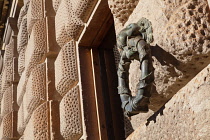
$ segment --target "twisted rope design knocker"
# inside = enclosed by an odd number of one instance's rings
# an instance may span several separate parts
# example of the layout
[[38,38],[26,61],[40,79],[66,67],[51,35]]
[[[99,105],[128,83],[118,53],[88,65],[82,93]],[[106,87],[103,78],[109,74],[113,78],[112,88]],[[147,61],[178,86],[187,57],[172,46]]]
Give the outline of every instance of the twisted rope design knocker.
[[[152,30],[151,22],[146,19],[147,18],[142,18],[136,23],[134,23],[130,24],[119,33],[117,37],[117,46],[120,53],[120,60],[118,68],[118,92],[120,95],[123,111],[124,109],[124,114],[129,117],[133,115],[135,115],[141,112],[146,112],[148,111],[149,99],[151,95],[151,90],[152,84],[154,80],[154,69],[152,64],[152,60],[150,48],[149,42],[150,43],[153,41]],[[140,62],[141,76],[138,85],[138,91],[135,96],[131,96],[131,92],[129,88],[129,70],[131,62],[131,60],[137,60]]]

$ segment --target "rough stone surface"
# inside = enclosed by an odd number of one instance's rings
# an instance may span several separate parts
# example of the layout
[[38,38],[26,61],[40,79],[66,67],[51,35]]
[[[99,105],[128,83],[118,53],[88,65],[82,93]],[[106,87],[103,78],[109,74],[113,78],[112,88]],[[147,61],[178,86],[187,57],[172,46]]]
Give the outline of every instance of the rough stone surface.
[[76,17],[72,11],[72,4],[70,0],[65,0],[67,1],[62,0],[56,14],[55,19],[56,38],[56,40],[60,47],[62,47],[68,42],[72,39],[74,39],[78,38],[79,35],[82,30],[84,22],[78,17]]
[[[25,49],[22,49],[19,53],[18,62],[18,74],[21,76],[25,68]],[[23,47],[25,48],[27,46]]]
[[[2,72],[0,75],[0,101],[1,101],[3,97],[3,93],[1,89],[2,88],[1,83],[2,85]],[[0,110],[1,110],[1,109],[0,108]]]
[[27,30],[30,35],[32,30],[32,29],[35,23],[39,20],[43,18],[44,18],[44,1],[42,0],[30,0],[29,6],[27,14]]
[[141,126],[132,134],[127,138],[128,140],[151,139],[157,140],[161,139],[165,140],[172,139],[206,139],[204,140],[210,139],[210,133],[208,133],[210,130],[210,124],[209,120],[210,110],[210,103],[209,105],[210,97],[209,93],[210,89],[210,65],[209,65],[203,70],[194,78],[183,88],[179,90],[177,94],[173,96],[173,98],[161,108],[161,110],[150,118],[146,125]]
[[25,54],[25,65],[26,77],[29,77],[31,70],[41,61],[44,56],[44,55],[46,52],[46,27],[45,20],[43,19],[41,20],[36,20],[38,21],[34,24],[32,32],[29,40],[28,43]]
[[6,64],[3,69],[2,76],[1,87],[1,91],[3,95],[4,93],[9,86],[11,86],[12,82],[13,74],[13,66],[11,62],[9,65],[8,63],[6,67]]
[[77,84],[78,80],[77,64],[76,53],[76,49],[75,42],[76,41],[72,40],[64,46],[63,47],[60,51],[60,52],[55,62],[55,82],[56,90],[61,94],[59,95],[64,96],[73,86]]
[[[31,118],[27,125],[26,129],[25,129],[23,137],[25,135],[28,137],[30,137],[30,139],[34,140],[35,139],[34,134],[34,128],[33,124],[34,126],[33,122],[33,118]],[[26,137],[22,138],[25,140],[26,138]]]
[[133,11],[136,7],[139,1],[140,0],[108,0],[109,5],[109,9],[110,8],[113,15],[115,19],[115,24],[118,23],[124,24],[128,19],[130,15],[131,15]]
[[24,136],[30,137],[30,139],[36,139],[45,140],[49,139],[49,135],[47,134],[49,134],[48,130],[49,132],[48,125],[48,110],[49,112],[48,107],[48,102],[44,102],[46,103],[41,104],[34,112],[24,132]]
[[25,94],[26,88],[27,83],[28,79],[25,74],[25,70],[22,74],[17,87],[17,104],[20,106],[22,102],[24,94]]
[[28,124],[32,114],[32,112],[28,112],[27,105],[26,107],[27,101],[27,95],[25,94],[23,98],[23,100],[19,108],[18,115],[17,121],[18,120],[17,126],[17,130],[20,135],[22,135],[25,129]]
[[61,122],[60,127],[62,136],[66,139],[76,140],[80,138],[82,135],[82,130],[81,117],[81,113],[79,97],[79,87],[77,86],[73,88],[63,97],[63,98],[60,104],[60,118]]
[[1,90],[2,93],[4,93],[6,89],[10,86],[13,78],[13,59],[14,51],[13,53],[14,46],[14,42],[12,39],[8,45],[6,45],[4,57],[4,64],[2,72]]
[[[43,140],[64,138],[73,140],[84,139],[87,137],[85,132],[86,128],[83,123],[92,123],[82,114],[83,107],[80,103],[79,85],[77,85],[79,80],[75,42],[79,37],[85,25],[89,20],[91,13],[95,7],[96,3],[100,5],[98,0],[53,0],[49,3],[45,0],[23,0],[24,5],[20,11],[17,25],[19,30],[17,37],[17,47],[15,40],[16,36],[11,35],[10,43],[5,47],[4,62],[4,67],[0,77],[0,101],[1,105],[0,124],[0,139],[15,139],[12,131],[16,129],[14,122],[17,122],[17,129],[20,135],[21,139],[38,139]],[[108,0],[110,9],[114,17],[116,30],[117,34],[122,28],[130,23],[136,22],[142,17],[146,17],[152,22],[154,37],[154,41],[151,48],[154,61],[155,73],[155,80],[149,113],[141,113],[132,117],[130,121],[125,117],[125,124],[126,136],[130,135],[129,139],[164,139],[168,140],[179,139],[209,139],[209,108],[209,96],[207,92],[210,88],[209,66],[200,74],[195,79],[188,83],[194,76],[210,63],[209,56],[210,41],[209,26],[209,8],[206,0],[118,0]],[[130,75],[130,87],[133,95],[135,95],[137,85],[140,75],[139,62],[135,61],[131,64]],[[52,44],[56,40],[61,49],[58,55],[54,52],[47,53],[47,42],[51,51],[54,50],[54,44]],[[18,62],[18,71],[13,61],[14,53],[14,46],[16,47],[19,55]],[[16,97],[12,95],[11,87],[12,83],[14,85],[18,84],[17,90],[17,101],[13,101]],[[47,14],[52,5],[56,14],[54,17]],[[116,66],[119,60],[119,54],[114,47],[114,51],[116,58]],[[14,77],[17,73],[21,76],[19,82],[13,81]],[[17,117],[12,113],[13,109],[18,111]],[[169,100],[169,102],[160,110],[158,109]],[[87,102],[87,98],[82,98]],[[132,135],[129,134],[136,130]],[[18,4],[23,2],[17,1]],[[158,112],[152,115],[157,110]]]
[[141,113],[134,116],[133,116],[129,119],[125,117],[124,119],[124,123],[125,137],[128,137],[133,131],[134,133],[134,130],[138,129],[140,125],[141,126],[144,125],[147,121],[148,118],[154,114],[154,111],[150,110],[148,111],[150,112],[145,113]]
[[[72,0],[62,0],[61,2],[59,1],[55,1],[55,4],[54,9],[58,9],[56,15],[55,20],[56,36],[56,40],[61,48],[62,47],[64,45],[72,39],[77,40],[84,26],[84,23],[86,23],[95,5],[98,1],[96,0],[76,0],[78,1]],[[58,6],[56,5],[59,5],[59,8],[57,8]]]
[[12,90],[12,86],[11,86],[7,88],[3,95],[3,98],[1,102],[1,117],[5,117],[4,116],[12,111],[12,100],[13,102],[12,98],[13,96],[12,95],[13,91]]
[[[46,72],[45,68],[46,64],[44,63],[36,66],[32,71],[27,83],[25,93],[22,99],[20,107],[18,113],[18,131],[21,136],[24,132],[25,128],[29,121],[33,112],[39,105],[45,101],[46,101],[46,80],[46,76],[45,72]],[[20,100],[19,103],[20,105]]]
[[26,125],[24,121],[24,113],[23,102],[19,108],[18,113],[17,123],[18,121],[17,126],[17,130],[20,135],[23,135],[23,133],[25,129]]
[[23,7],[21,8],[20,12],[17,23],[17,27],[20,28],[23,18],[27,13],[29,5],[29,2],[25,2],[27,3],[24,3]]
[[[155,85],[153,97],[155,100],[151,99],[151,109],[156,110],[175,94],[178,90],[182,88],[186,83],[209,63],[209,59],[208,56],[210,51],[209,46],[209,29],[207,28],[209,25],[208,21],[209,19],[209,9],[206,1],[197,0],[197,1],[189,0],[191,1],[178,1],[175,3],[170,3],[170,1],[153,0],[151,1],[140,1],[133,13],[129,18],[126,24],[127,25],[130,23],[136,22],[142,17],[146,17],[152,22],[154,38],[154,42],[151,48],[154,61],[155,73]],[[131,77],[136,77],[140,72],[139,68],[135,70],[131,71]],[[138,81],[132,83],[134,90]],[[140,64],[134,62],[137,68]],[[152,6],[151,3],[155,3]],[[131,79],[134,81],[136,79]]]
[[[151,102],[149,108],[156,111],[170,99],[172,98],[174,94],[187,84],[195,75],[210,63],[209,59],[210,51],[209,41],[210,35],[209,22],[209,9],[208,4],[206,0],[176,0],[172,2],[171,0],[153,0],[149,1],[143,0],[138,2],[138,4],[129,18],[125,24],[126,27],[128,24],[137,22],[140,18],[144,17],[148,19],[152,22],[154,41],[151,48],[154,62],[153,63],[155,70],[155,80],[154,84],[152,97],[150,101]],[[139,62],[135,61],[131,64],[130,77],[130,86],[133,95],[135,95],[137,86],[140,76]],[[130,126],[133,130],[139,125],[141,125],[140,118],[145,121],[148,118],[141,114],[139,114],[138,117],[131,117]],[[117,34],[123,27],[115,22],[116,32]],[[119,54],[115,50],[116,62],[118,62],[119,58]]]
[[62,0],[52,0],[53,2],[53,7],[55,12],[57,12],[57,11]]
[[82,18],[80,19],[84,22],[88,22],[87,21],[95,5],[98,1],[96,0],[80,0],[74,1],[76,0],[71,0],[72,7],[72,11],[76,17]]
[[13,117],[12,119],[12,113],[14,112],[11,112],[6,115],[4,117],[1,124],[2,126],[2,135],[0,136],[2,140],[2,138],[6,138],[4,139],[8,138],[12,138],[13,137],[12,124],[13,120],[12,122]]
[[32,71],[31,74],[27,83],[25,97],[26,95],[26,105],[27,111],[31,113],[36,109],[39,104],[45,101],[46,101],[46,76],[45,72],[46,72],[45,68],[46,64],[45,63],[37,65]]
[[9,66],[12,62],[12,61],[14,54],[13,49],[14,51],[14,41],[12,38],[10,42],[7,46],[6,44],[5,50],[4,59],[4,66],[8,64]]
[[20,51],[24,49],[24,51],[28,41],[27,23],[27,16],[25,15],[22,20],[21,25],[20,23],[20,28],[18,33],[17,42],[17,50],[20,54]]
[[24,136],[21,136],[23,137],[19,138],[19,140],[24,140]]

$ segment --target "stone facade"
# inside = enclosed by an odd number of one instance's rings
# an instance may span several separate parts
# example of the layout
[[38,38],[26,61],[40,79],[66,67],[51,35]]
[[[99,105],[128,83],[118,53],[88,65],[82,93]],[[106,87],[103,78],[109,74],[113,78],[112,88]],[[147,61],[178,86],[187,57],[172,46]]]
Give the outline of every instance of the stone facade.
[[[100,0],[27,0],[21,1],[10,3],[9,17],[5,25],[5,30],[2,41],[0,63],[0,139],[45,140],[53,139],[57,140],[112,139],[126,139],[130,140],[141,139],[210,139],[209,109],[210,69],[210,33],[209,24],[210,12],[207,0],[111,0],[104,1]],[[148,113],[141,113],[130,118],[124,118],[119,103],[119,97],[115,89],[117,89],[116,67],[119,61],[119,52],[114,48],[116,35],[128,24],[136,22],[143,17],[152,22],[154,41],[151,45],[155,79]],[[129,72],[130,88],[134,96],[140,75],[139,62],[133,60]]]
[[[79,36],[93,9],[97,1],[90,0],[88,1],[78,1],[76,2],[72,0],[53,1],[39,0],[27,0],[22,3],[18,1],[16,6],[21,6],[19,15],[17,16],[16,27],[17,29],[12,28],[11,38],[5,48],[4,65],[1,75],[1,133],[0,138],[3,139],[19,139],[18,138],[26,140],[33,139],[47,140],[48,139],[79,139],[81,136],[86,137],[85,129],[83,128],[82,113],[80,101],[80,90],[81,86],[78,82],[78,73],[76,51],[76,40]],[[18,30],[18,34],[13,30]],[[54,24],[54,28],[50,27]]]
[[130,135],[127,140],[151,139],[155,140],[182,139],[190,140],[191,138],[196,140],[201,139],[205,140],[210,139],[210,134],[207,132],[210,132],[209,116],[210,112],[210,103],[209,105],[210,96],[209,92],[210,88],[210,65],[205,68],[197,75],[183,88],[176,93],[171,100],[162,107],[159,111],[149,118],[145,125],[144,123],[136,129],[135,132]]
[[[153,113],[157,111],[194,77],[199,72],[209,64],[209,51],[210,53],[209,44],[210,44],[209,39],[209,8],[208,1],[198,0],[183,1],[157,0],[148,1],[144,0],[141,0],[133,10],[132,14],[124,18],[127,21],[115,24],[116,34],[124,27],[131,23],[137,22],[140,18],[144,17],[148,19],[152,22],[154,41],[151,46],[153,61],[153,65],[155,69],[155,79],[153,91],[150,101],[150,111],[145,114],[141,114],[131,117],[130,121],[126,122],[126,130],[128,135],[146,121]],[[130,87],[134,96],[136,92],[136,88],[140,75],[139,63],[135,61],[131,64],[130,73]],[[121,18],[113,13],[115,21],[120,21],[117,19]],[[116,55],[116,60],[119,60],[119,55]]]

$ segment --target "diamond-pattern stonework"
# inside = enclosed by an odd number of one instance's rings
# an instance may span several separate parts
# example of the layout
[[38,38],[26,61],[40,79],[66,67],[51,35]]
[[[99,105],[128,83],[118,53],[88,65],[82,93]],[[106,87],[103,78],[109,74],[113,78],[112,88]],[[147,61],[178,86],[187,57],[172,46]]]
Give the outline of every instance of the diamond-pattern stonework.
[[[210,108],[209,104],[210,78],[210,54],[210,0],[91,0],[12,0],[3,0],[2,8],[0,23],[0,93],[0,140],[83,140],[87,139],[94,140],[102,139],[153,140],[210,140]],[[129,24],[138,22],[143,17],[151,22],[154,41],[150,45],[153,63],[155,80],[152,85],[152,90],[148,112],[135,115],[129,118],[124,117],[120,105],[120,100],[117,96],[117,73],[114,66],[114,60],[117,68],[120,57],[116,44],[116,35]],[[129,87],[131,91],[131,95],[135,96],[138,89],[141,70],[139,61],[133,60],[129,68]],[[135,37],[133,33],[128,39]],[[149,35],[143,34],[145,39]],[[143,27],[149,25],[142,23]],[[104,90],[108,92],[103,95]]]
[[96,0],[80,0],[74,1],[76,0],[70,0],[72,4],[72,12],[73,12],[75,16],[79,17],[83,22],[87,22],[88,19],[95,5],[98,1]]
[[27,84],[26,89],[26,94],[25,92],[26,100],[26,107],[28,112],[32,113],[37,106],[42,102],[46,101],[46,87],[45,89],[46,83],[46,76],[45,72],[46,72],[45,68],[46,64],[44,63],[36,66],[32,71]]
[[12,116],[13,112],[11,112],[6,115],[4,117],[1,124],[2,125],[3,133],[1,136],[1,138],[12,138],[12,125],[13,119],[12,121],[13,117]]
[[73,13],[72,8],[72,4],[70,0],[65,0],[67,1],[62,0],[58,9],[57,14],[56,12],[55,22],[56,36],[56,40],[60,47],[64,47],[62,46],[64,45],[72,39],[77,39],[83,27],[83,22],[79,17],[75,16],[75,13]]
[[25,2],[23,6],[20,11],[20,12],[17,23],[17,27],[20,28],[23,18],[27,13],[29,5],[29,2],[26,3]]
[[79,88],[80,87],[76,86],[67,93],[63,98],[60,104],[60,114],[61,126],[60,124],[61,133],[65,139],[67,139],[76,140],[80,138],[82,134],[81,114],[80,104],[79,93]]
[[53,2],[53,7],[55,12],[57,12],[57,11],[62,0],[52,0]]
[[[19,53],[18,62],[18,74],[21,76],[25,68],[25,49],[22,49]],[[23,47],[25,48],[27,46]]]
[[2,93],[4,93],[7,88],[11,85],[13,77],[13,59],[14,51],[13,53],[14,46],[14,42],[12,39],[8,45],[6,45],[4,57],[4,66],[2,72],[1,90]]
[[3,95],[3,98],[1,102],[1,117],[5,117],[4,116],[12,111],[12,97],[13,91],[12,90],[12,86],[11,86],[7,88]]
[[44,4],[43,0],[30,0],[30,2],[27,15],[27,30],[30,35],[32,31],[32,29],[35,23],[39,20],[43,19],[44,17],[44,11],[43,6],[44,8],[43,2]]
[[24,131],[26,125],[24,121],[24,113],[23,102],[19,108],[18,113],[18,120],[17,118],[18,121],[17,126],[17,130],[20,135],[22,135]]
[[132,13],[133,11],[136,7],[139,1],[140,0],[108,0],[109,6],[116,21],[117,22],[124,24]]
[[17,104],[20,106],[22,102],[24,94],[25,94],[27,81],[28,81],[28,78],[26,78],[25,72],[25,70],[22,74],[17,87]]
[[27,105],[26,107],[27,99],[27,95],[25,94],[23,98],[23,100],[19,108],[18,115],[18,125],[17,123],[18,128],[19,129],[17,129],[20,135],[22,135],[31,117],[32,113],[33,112],[28,112]]
[[39,140],[45,140],[49,139],[48,130],[49,132],[48,127],[48,102],[44,103],[37,108],[34,112],[24,132],[25,137],[27,134],[27,137],[30,136],[30,139]]
[[58,92],[63,96],[78,82],[77,62],[76,57],[76,52],[75,43],[73,40],[68,43],[61,49],[59,54],[55,62],[55,85]]
[[29,77],[29,75],[32,69],[41,61],[43,57],[46,52],[46,29],[45,20],[43,19],[44,20],[39,20],[35,23],[29,40],[28,43],[25,54],[25,65],[26,77]]
[[5,65],[3,71],[2,76],[1,87],[1,91],[4,95],[4,93],[9,86],[11,86],[13,77],[13,67],[12,63]]
[[20,54],[21,49],[22,50],[25,49],[26,44],[27,46],[28,39],[27,24],[27,16],[25,15],[22,20],[21,25],[20,23],[20,28],[18,33],[17,42],[17,49]]

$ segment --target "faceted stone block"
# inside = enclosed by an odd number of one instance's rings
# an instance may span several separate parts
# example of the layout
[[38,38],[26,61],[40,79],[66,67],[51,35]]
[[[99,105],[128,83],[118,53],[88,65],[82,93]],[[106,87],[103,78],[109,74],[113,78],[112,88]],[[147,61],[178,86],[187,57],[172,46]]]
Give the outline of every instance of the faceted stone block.
[[2,75],[1,92],[4,93],[6,89],[10,86],[13,80],[13,59],[14,51],[13,53],[14,49],[14,41],[12,38],[10,42],[7,46],[6,44],[4,58],[4,66],[2,71]]
[[49,105],[48,102],[44,102],[46,103],[41,104],[34,112],[24,132],[24,136],[30,137],[30,139],[41,139],[45,140],[49,139],[49,132],[50,130],[48,128],[48,122],[49,120],[48,115],[49,107],[48,109]]
[[136,7],[139,1],[140,0],[108,0],[109,6],[114,17],[116,22],[118,23],[122,23],[123,24],[127,21],[129,17],[132,13],[133,11]]
[[55,83],[56,89],[63,97],[78,81],[77,62],[76,54],[76,50],[75,41],[72,40],[64,46],[63,47],[60,51],[57,58],[55,62]]
[[4,117],[1,124],[1,136],[0,134],[1,139],[5,139],[6,137],[6,139],[14,137],[13,136],[13,127],[12,129],[13,123],[12,125],[13,121],[13,115],[12,117],[13,113],[14,112],[11,112],[6,115]]
[[41,20],[36,20],[38,21],[34,24],[32,32],[29,39],[25,54],[25,63],[26,77],[28,77],[29,76],[32,69],[41,61],[43,57],[46,52],[46,27],[45,20],[43,19]]
[[23,133],[25,129],[26,125],[24,119],[24,113],[28,113],[26,112],[24,112],[24,108],[23,105],[24,107],[23,103],[22,103],[19,108],[18,112],[17,125],[17,130],[20,135],[23,135]]
[[32,31],[32,29],[35,23],[39,20],[44,18],[44,1],[42,0],[30,0],[29,6],[27,14],[27,30],[30,35]]
[[26,87],[28,79],[26,76],[25,72],[25,70],[22,74],[17,87],[17,104],[20,106],[22,102],[23,98],[24,95],[26,91]]
[[3,95],[3,99],[1,101],[1,117],[3,117],[7,114],[11,112],[13,108],[12,109],[13,105],[12,107],[13,98],[12,100],[13,94],[12,96],[13,93],[12,86],[11,86],[7,88]]
[[77,39],[79,36],[82,30],[84,25],[83,21],[72,12],[72,4],[70,0],[65,0],[67,1],[61,1],[61,2],[57,11],[55,18],[55,22],[56,36],[56,40],[59,46],[62,47],[68,42],[72,39]]
[[23,18],[21,23],[20,26],[17,38],[17,50],[20,55],[20,51],[25,50],[25,48],[28,42],[28,38],[27,25],[27,16],[26,14]]
[[27,3],[24,3],[23,7],[20,9],[19,18],[18,16],[17,26],[19,30],[23,19],[23,18],[27,13],[29,5],[29,2],[25,2]]
[[18,62],[18,74],[21,76],[25,68],[25,47],[27,46],[24,46],[24,50],[23,48],[19,53]]
[[40,64],[38,64],[32,71],[27,84],[26,89],[26,94],[25,92],[26,100],[26,107],[28,112],[32,113],[37,106],[41,103],[45,101],[46,101],[46,68],[46,64],[44,63]]
[[56,13],[58,9],[61,2],[61,0],[52,0],[53,2],[53,8]]
[[13,69],[12,65],[13,67],[12,62],[9,66],[9,63],[6,67],[5,65],[2,73],[1,90],[2,94],[4,94],[4,93],[8,87],[12,85],[13,73]]
[[76,16],[80,18],[83,22],[87,22],[88,19],[91,13],[95,6],[98,1],[99,0],[80,0],[74,1],[76,0],[70,0],[72,6],[72,10],[75,15]]
[[77,86],[73,88],[72,88],[63,98],[60,104],[60,128],[62,136],[66,139],[76,140],[80,138],[81,137],[83,132],[82,131],[81,111],[80,104],[79,91],[79,87]]
[[151,139],[209,139],[210,137],[209,130],[210,132],[210,124],[209,120],[210,110],[210,103],[209,105],[210,96],[209,92],[210,88],[210,65],[209,65],[204,69],[197,75],[185,86],[174,95],[172,99],[163,107],[155,114],[150,118],[149,118],[147,123],[142,125],[132,134],[127,138],[128,140]]

